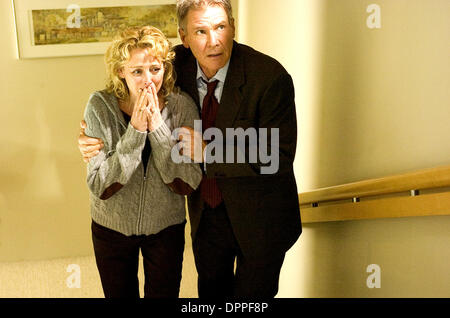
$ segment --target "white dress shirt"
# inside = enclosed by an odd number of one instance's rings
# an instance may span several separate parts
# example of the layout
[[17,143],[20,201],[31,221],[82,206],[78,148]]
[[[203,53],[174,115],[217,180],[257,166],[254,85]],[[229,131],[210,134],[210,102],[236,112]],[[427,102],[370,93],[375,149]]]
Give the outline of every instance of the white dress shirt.
[[223,68],[221,68],[209,81],[202,71],[200,66],[197,61],[197,85],[199,96],[200,105],[200,109],[202,109],[204,97],[206,96],[207,92],[207,84],[204,82],[212,82],[218,80],[219,82],[216,88],[214,93],[219,103],[220,103],[224,85],[228,70],[230,61],[230,59]]

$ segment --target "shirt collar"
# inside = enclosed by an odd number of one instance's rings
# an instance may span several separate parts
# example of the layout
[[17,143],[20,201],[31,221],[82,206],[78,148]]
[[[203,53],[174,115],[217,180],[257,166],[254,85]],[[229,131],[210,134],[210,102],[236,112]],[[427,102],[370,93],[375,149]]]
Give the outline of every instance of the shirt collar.
[[230,60],[228,60],[224,67],[223,67],[208,81],[206,76],[204,74],[198,62],[199,61],[196,61],[197,65],[197,81],[198,81],[203,78],[206,82],[210,82],[216,80],[217,80],[223,83],[225,82],[226,77],[230,62]]

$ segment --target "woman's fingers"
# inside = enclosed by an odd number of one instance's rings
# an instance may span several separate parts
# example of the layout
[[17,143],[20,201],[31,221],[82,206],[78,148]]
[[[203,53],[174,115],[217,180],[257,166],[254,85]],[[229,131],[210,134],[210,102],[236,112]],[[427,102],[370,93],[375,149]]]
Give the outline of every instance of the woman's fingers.
[[133,111],[131,118],[131,123],[134,128],[142,132],[147,130],[148,129],[148,125],[147,118],[145,112],[146,105],[145,107],[146,94],[145,89],[141,89],[139,93],[139,97],[134,106]]
[[134,113],[138,114],[139,111],[144,107],[145,107],[145,103],[144,103],[146,96],[145,89],[141,89],[140,92],[138,99],[134,107],[133,112]]
[[158,110],[159,110],[159,106],[158,93],[156,87],[153,82],[152,82],[150,86],[152,95],[153,96],[154,104],[155,108]]
[[151,89],[149,86],[147,89],[146,87],[146,92],[147,102],[148,100],[147,107],[151,110],[149,111],[154,112],[154,107],[155,101],[154,103],[153,95],[151,93]]

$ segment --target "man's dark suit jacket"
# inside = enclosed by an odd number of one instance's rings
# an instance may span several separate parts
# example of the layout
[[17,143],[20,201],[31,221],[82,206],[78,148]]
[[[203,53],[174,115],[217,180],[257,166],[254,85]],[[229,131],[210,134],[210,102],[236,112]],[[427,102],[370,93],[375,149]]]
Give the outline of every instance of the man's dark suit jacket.
[[[236,238],[244,256],[251,258],[265,258],[285,252],[295,243],[302,231],[297,188],[293,170],[293,162],[296,148],[297,132],[293,82],[286,70],[274,59],[247,46],[234,42],[230,63],[215,124],[225,136],[226,128],[268,128],[268,146],[270,150],[270,128],[279,128],[279,169],[276,174],[268,175],[260,174],[261,163],[212,163],[206,165],[206,172],[209,177],[216,177],[218,186],[221,191],[230,221]],[[174,64],[177,75],[177,86],[190,95],[199,107],[199,98],[196,80],[197,66],[195,58],[190,50],[180,46],[175,47],[176,57]],[[189,218],[191,223],[192,239],[194,243],[204,204],[198,189],[188,197]]]

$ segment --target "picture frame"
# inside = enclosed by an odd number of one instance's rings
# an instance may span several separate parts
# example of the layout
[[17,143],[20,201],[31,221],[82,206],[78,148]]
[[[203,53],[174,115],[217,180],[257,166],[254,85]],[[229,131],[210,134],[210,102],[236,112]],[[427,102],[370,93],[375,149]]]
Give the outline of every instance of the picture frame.
[[132,4],[128,1],[120,0],[11,0],[13,8],[17,43],[17,58],[21,59],[92,55],[103,55],[115,35],[121,30],[129,26],[152,25],[163,31],[173,45],[182,43],[177,34],[176,0],[133,0]]

